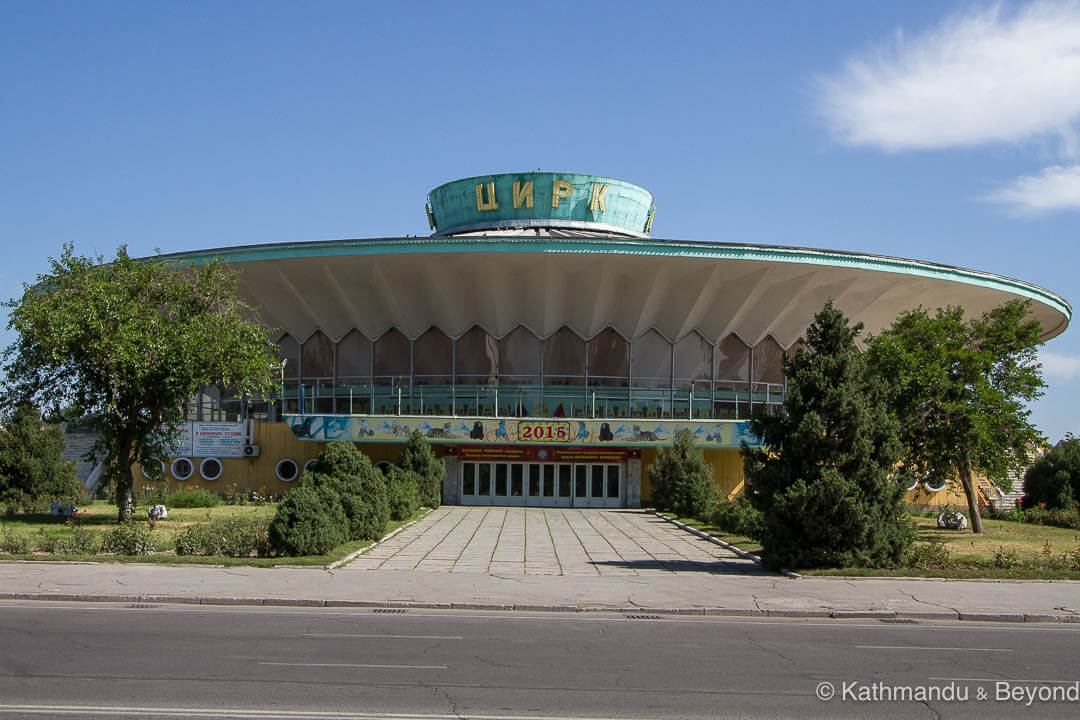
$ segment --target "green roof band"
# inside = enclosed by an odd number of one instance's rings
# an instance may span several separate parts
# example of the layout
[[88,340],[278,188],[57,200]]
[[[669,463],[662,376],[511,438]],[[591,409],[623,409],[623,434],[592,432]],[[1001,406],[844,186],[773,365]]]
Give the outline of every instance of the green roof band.
[[437,236],[487,229],[519,227],[556,227],[599,230],[643,237],[650,230],[653,196],[644,188],[621,180],[599,176],[568,173],[531,172],[479,176],[454,181],[437,187],[428,194],[428,223]]

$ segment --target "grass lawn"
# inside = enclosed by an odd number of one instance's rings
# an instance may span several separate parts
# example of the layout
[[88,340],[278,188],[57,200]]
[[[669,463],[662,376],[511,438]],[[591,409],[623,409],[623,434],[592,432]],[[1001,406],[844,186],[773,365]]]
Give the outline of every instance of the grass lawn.
[[[930,567],[853,568],[797,570],[803,574],[859,576],[1013,579],[1065,579],[1080,580],[1080,531],[1011,521],[983,519],[984,533],[976,535],[969,530],[945,530],[936,528],[936,517],[912,517],[917,529],[916,547],[929,547],[936,543],[943,545],[949,555],[938,563],[929,563]],[[727,533],[707,523],[666,514],[706,532],[745,551],[761,554],[760,542]],[[1047,544],[1052,552],[1044,552]]]
[[[314,556],[263,558],[233,558],[221,556],[179,556],[175,554],[174,537],[178,529],[191,524],[232,516],[255,517],[268,523],[276,514],[276,502],[263,505],[221,505],[211,508],[168,508],[168,519],[156,521],[151,529],[153,550],[150,554],[131,556],[99,554],[91,555],[64,555],[35,552],[20,554],[6,554],[0,548],[0,560],[51,560],[116,562],[206,564],[232,566],[238,565],[264,567],[287,565],[325,566],[373,543],[369,541],[353,541],[339,546],[326,555]],[[65,519],[50,517],[48,513],[18,515],[0,515],[0,538],[6,535],[22,536],[33,542],[43,534],[54,537],[71,536],[71,526]],[[101,534],[117,526],[117,506],[104,501],[96,501],[79,509],[78,526]],[[138,525],[151,527],[144,507],[139,507],[133,516]],[[387,533],[406,523],[391,521]]]

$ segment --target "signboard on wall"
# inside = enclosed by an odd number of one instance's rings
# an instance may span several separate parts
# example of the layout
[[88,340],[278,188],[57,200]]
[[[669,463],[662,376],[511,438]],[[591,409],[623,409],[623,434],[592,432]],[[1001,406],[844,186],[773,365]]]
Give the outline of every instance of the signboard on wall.
[[200,422],[191,423],[192,450],[192,457],[228,457],[239,458],[243,457],[244,433],[244,423]]
[[241,422],[185,422],[179,426],[176,440],[169,452],[170,457],[205,457],[242,458],[245,436],[245,425]]
[[624,447],[605,447],[583,446],[550,447],[509,445],[470,445],[457,448],[457,456],[464,461],[542,462],[613,463],[625,463],[630,452]]
[[611,445],[648,447],[670,445],[675,433],[681,429],[689,429],[698,446],[706,448],[739,448],[743,441],[755,446],[761,444],[746,421],[632,419],[615,421],[565,419],[553,420],[522,420],[516,419],[377,416],[286,415],[285,419],[298,439],[322,442],[341,439],[357,442],[404,442],[414,431],[418,431],[433,444],[460,444],[595,446]]

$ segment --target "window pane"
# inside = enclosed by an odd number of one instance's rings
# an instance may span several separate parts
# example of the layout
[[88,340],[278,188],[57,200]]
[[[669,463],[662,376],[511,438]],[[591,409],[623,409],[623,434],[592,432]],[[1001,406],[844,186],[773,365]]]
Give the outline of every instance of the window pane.
[[499,376],[501,385],[504,378],[511,384],[540,384],[541,341],[524,326],[520,326],[499,341]]
[[715,380],[728,382],[733,381],[740,381],[745,383],[749,378],[749,347],[734,334],[730,335],[715,348],[714,361]]
[[697,387],[702,387],[702,383],[706,383],[711,380],[713,360],[713,348],[702,336],[695,332],[683,338],[675,344],[675,365],[676,387],[686,388],[690,386],[690,381],[694,381]]
[[286,380],[298,378],[300,370],[300,351],[299,344],[290,335],[286,334],[278,340],[279,352],[279,358],[287,361],[284,370]]
[[529,465],[529,496],[536,497],[540,494],[540,465]]
[[496,340],[482,328],[476,325],[456,340],[455,353],[455,370],[458,384],[493,385],[497,374],[497,362],[498,352]]
[[783,352],[778,343],[771,337],[767,337],[754,348],[753,359],[754,368],[753,379],[755,383],[764,383],[783,384]]
[[375,385],[408,385],[410,373],[410,343],[407,337],[394,327],[385,333],[375,342]]
[[587,465],[577,465],[575,469],[575,491],[574,496],[578,498],[582,498],[586,497],[587,479]]
[[671,387],[671,344],[655,330],[651,330],[633,342],[631,353],[631,373],[633,385],[641,387]]
[[628,386],[628,348],[626,340],[612,328],[607,328],[589,340],[588,347],[589,384],[623,387]]
[[508,477],[507,466],[505,463],[499,463],[495,465],[495,496],[500,497],[505,497],[507,494],[507,475]]
[[519,497],[522,495],[523,479],[523,465],[515,463],[511,467],[511,489],[510,494],[514,497]]
[[302,352],[302,370],[304,378],[309,379],[319,378],[332,379],[333,375],[333,344],[327,336],[321,331],[317,331],[304,342]]
[[415,384],[448,385],[452,382],[452,364],[453,342],[447,335],[437,328],[431,328],[415,340],[413,351],[413,375]]
[[543,361],[544,381],[545,385],[584,385],[585,365],[585,341],[579,337],[569,328],[564,326],[543,342]]
[[351,330],[338,344],[337,349],[338,377],[340,382],[354,384],[370,384],[372,342],[355,330]]
[[607,498],[619,498],[619,466],[615,465],[609,465],[607,468],[607,475],[608,487]]
[[479,478],[478,485],[478,495],[483,496],[489,496],[491,491],[490,474],[490,466],[487,462],[477,465]]
[[548,497],[552,497],[554,494],[554,482],[555,466],[550,464],[546,465],[543,465],[543,496]]
[[570,497],[571,483],[571,465],[559,465],[559,497],[564,498]]

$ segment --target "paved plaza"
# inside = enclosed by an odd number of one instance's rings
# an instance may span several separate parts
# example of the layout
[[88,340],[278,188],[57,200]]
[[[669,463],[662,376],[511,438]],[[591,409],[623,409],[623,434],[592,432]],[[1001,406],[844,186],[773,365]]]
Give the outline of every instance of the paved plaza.
[[762,574],[759,566],[714,543],[701,539],[648,512],[639,510],[470,507],[444,506],[349,563],[344,569],[412,570],[439,573],[486,573],[494,575],[634,575],[684,573],[733,573]]

